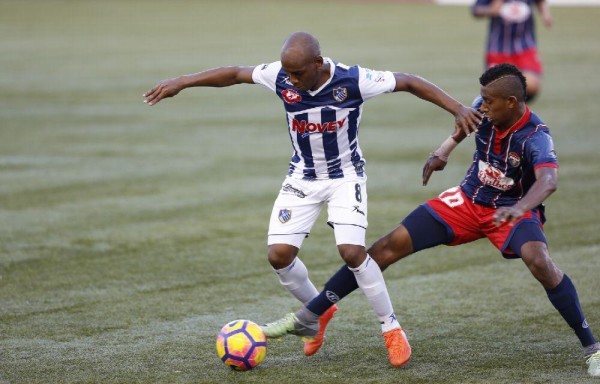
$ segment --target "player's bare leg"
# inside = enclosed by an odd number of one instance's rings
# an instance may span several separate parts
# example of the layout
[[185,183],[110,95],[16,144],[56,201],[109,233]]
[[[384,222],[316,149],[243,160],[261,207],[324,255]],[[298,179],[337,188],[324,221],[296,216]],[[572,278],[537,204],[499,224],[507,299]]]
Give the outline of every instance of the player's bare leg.
[[407,230],[404,225],[400,225],[393,230],[393,231],[377,240],[368,250],[367,252],[377,263],[382,271],[399,260],[412,254],[413,252],[412,240]]
[[560,283],[563,278],[564,274],[554,263],[550,257],[545,243],[538,241],[531,241],[524,244],[521,249],[523,261],[527,266],[532,274],[542,285],[546,290],[554,288]]
[[527,90],[526,88],[527,96],[527,100],[526,100],[528,104],[532,102],[536,97],[539,93],[541,89],[541,82],[542,78],[540,74],[534,72],[528,71],[523,71],[523,75],[525,76],[527,84]]

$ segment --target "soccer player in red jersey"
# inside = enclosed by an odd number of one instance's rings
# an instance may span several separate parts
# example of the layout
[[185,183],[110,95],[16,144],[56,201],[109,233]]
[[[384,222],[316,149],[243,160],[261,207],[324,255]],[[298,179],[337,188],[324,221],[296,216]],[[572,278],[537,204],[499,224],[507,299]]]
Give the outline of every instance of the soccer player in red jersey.
[[[556,190],[558,161],[549,129],[537,115],[526,106],[526,80],[522,73],[512,64],[501,64],[490,68],[480,77],[481,95],[473,104],[485,117],[475,133],[475,150],[472,163],[460,185],[449,189],[418,207],[403,220],[401,224],[371,246],[368,252],[383,270],[395,262],[421,250],[444,244],[452,247],[486,237],[507,258],[520,258],[543,287],[550,301],[575,333],[583,348],[590,375],[600,377],[600,344],[596,341],[584,316],[575,287],[567,275],[560,270],[550,257],[543,229],[545,219],[543,202]],[[295,313],[297,321],[305,324],[316,323],[322,313],[357,288],[352,271],[343,266],[326,284],[320,295]],[[465,133],[456,129],[428,159],[423,170],[423,184],[426,185],[433,171],[443,170],[454,147],[466,137]]]
[[509,63],[515,65],[525,76],[527,80],[527,101],[531,101],[540,91],[543,65],[538,53],[533,8],[537,8],[543,23],[547,27],[552,27],[553,21],[548,4],[545,0],[476,0],[471,9],[473,16],[480,18],[489,18],[489,23],[486,47],[485,60],[486,68],[503,63]]

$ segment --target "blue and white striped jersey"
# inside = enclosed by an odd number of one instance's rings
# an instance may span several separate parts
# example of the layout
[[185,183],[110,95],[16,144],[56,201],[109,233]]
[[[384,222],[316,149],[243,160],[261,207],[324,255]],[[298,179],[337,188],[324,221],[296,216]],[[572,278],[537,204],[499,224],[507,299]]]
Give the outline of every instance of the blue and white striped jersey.
[[274,92],[283,101],[293,150],[289,171],[291,177],[307,179],[333,179],[353,175],[363,176],[365,160],[358,142],[358,134],[364,101],[383,93],[392,92],[396,84],[394,73],[387,71],[375,71],[357,66],[349,67],[343,64],[335,62],[328,58],[324,58],[325,62],[330,64],[331,75],[328,81],[315,91],[300,91],[294,88],[279,61],[257,66],[253,72],[253,81],[264,86]]

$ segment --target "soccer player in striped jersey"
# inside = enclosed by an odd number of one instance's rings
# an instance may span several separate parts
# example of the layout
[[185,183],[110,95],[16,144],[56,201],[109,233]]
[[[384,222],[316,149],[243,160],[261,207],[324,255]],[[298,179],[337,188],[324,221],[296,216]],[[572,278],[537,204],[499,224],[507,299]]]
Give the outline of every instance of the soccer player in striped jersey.
[[540,92],[543,70],[543,65],[538,53],[534,16],[532,11],[534,7],[539,11],[543,24],[547,27],[552,27],[553,19],[550,12],[549,6],[546,0],[476,0],[471,9],[473,16],[480,18],[489,18],[489,23],[485,54],[485,63],[487,68],[503,63],[509,63],[515,65],[525,76],[527,80],[527,101],[530,102]]
[[[299,251],[324,205],[328,205],[328,223],[332,227],[339,252],[379,319],[392,366],[403,366],[410,357],[410,347],[394,313],[391,301],[379,266],[365,251],[365,237],[367,222],[367,198],[365,160],[358,141],[358,135],[364,101],[381,94],[401,91],[409,92],[442,108],[454,116],[456,128],[467,133],[473,131],[482,118],[478,111],[464,106],[433,84],[418,76],[387,71],[376,71],[357,66],[348,66],[322,56],[318,40],[307,32],[297,32],[288,37],[283,46],[279,61],[253,66],[222,67],[162,81],[144,95],[146,104],[154,105],[166,97],[172,97],[185,88],[202,86],[221,87],[237,84],[260,84],[277,95],[283,105],[292,147],[292,154],[289,169],[273,207],[268,232],[268,259],[281,283],[292,295],[305,305],[319,294],[309,277],[307,269],[298,256]],[[321,326],[316,322],[304,325],[292,316],[291,320],[264,325],[263,329],[268,337],[281,336],[288,332],[305,337],[305,354],[310,355],[318,349],[326,324],[337,309],[333,305],[322,318]]]
[[[549,129],[537,115],[525,105],[526,81],[522,73],[512,64],[501,64],[487,70],[480,78],[481,94],[474,104],[485,116],[475,135],[475,150],[472,163],[460,185],[449,189],[418,207],[403,220],[401,224],[371,246],[367,252],[383,270],[395,262],[421,250],[441,245],[456,246],[487,237],[506,259],[520,258],[543,287],[550,301],[574,332],[582,345],[590,376],[600,377],[600,345],[594,337],[583,313],[574,284],[555,264],[549,254],[543,228],[545,219],[543,202],[556,190],[558,161]],[[295,313],[296,318],[305,322],[324,313],[333,305],[357,288],[354,276],[345,265],[328,281],[320,294]],[[457,128],[428,159],[423,169],[423,185],[426,185],[433,171],[443,170],[451,152],[467,135]]]

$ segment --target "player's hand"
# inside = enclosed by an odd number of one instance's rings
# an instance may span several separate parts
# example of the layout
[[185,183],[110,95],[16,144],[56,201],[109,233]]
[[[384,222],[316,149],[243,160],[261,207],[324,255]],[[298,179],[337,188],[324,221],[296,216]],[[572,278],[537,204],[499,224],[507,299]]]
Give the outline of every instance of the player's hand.
[[507,222],[512,225],[520,218],[526,213],[521,209],[515,206],[510,207],[501,207],[497,209],[494,215],[494,222],[497,227],[501,227],[502,223]]
[[488,16],[492,17],[496,17],[500,15],[500,10],[504,4],[504,0],[492,0],[491,4],[489,5],[488,12]]
[[431,175],[435,171],[440,171],[444,169],[448,161],[441,160],[437,155],[430,154],[423,168],[422,175],[422,186],[426,186]]
[[550,28],[553,26],[554,22],[553,17],[549,14],[544,14],[543,16],[542,14],[543,25],[544,23],[545,27]]
[[183,88],[180,82],[177,78],[160,81],[157,85],[147,92],[143,94],[144,99],[145,97],[144,103],[147,103],[149,105],[154,105],[160,101],[165,98],[172,97],[178,94]]
[[466,136],[470,136],[471,133],[476,132],[484,116],[477,110],[469,107],[461,106],[455,116],[455,130],[462,131]]

